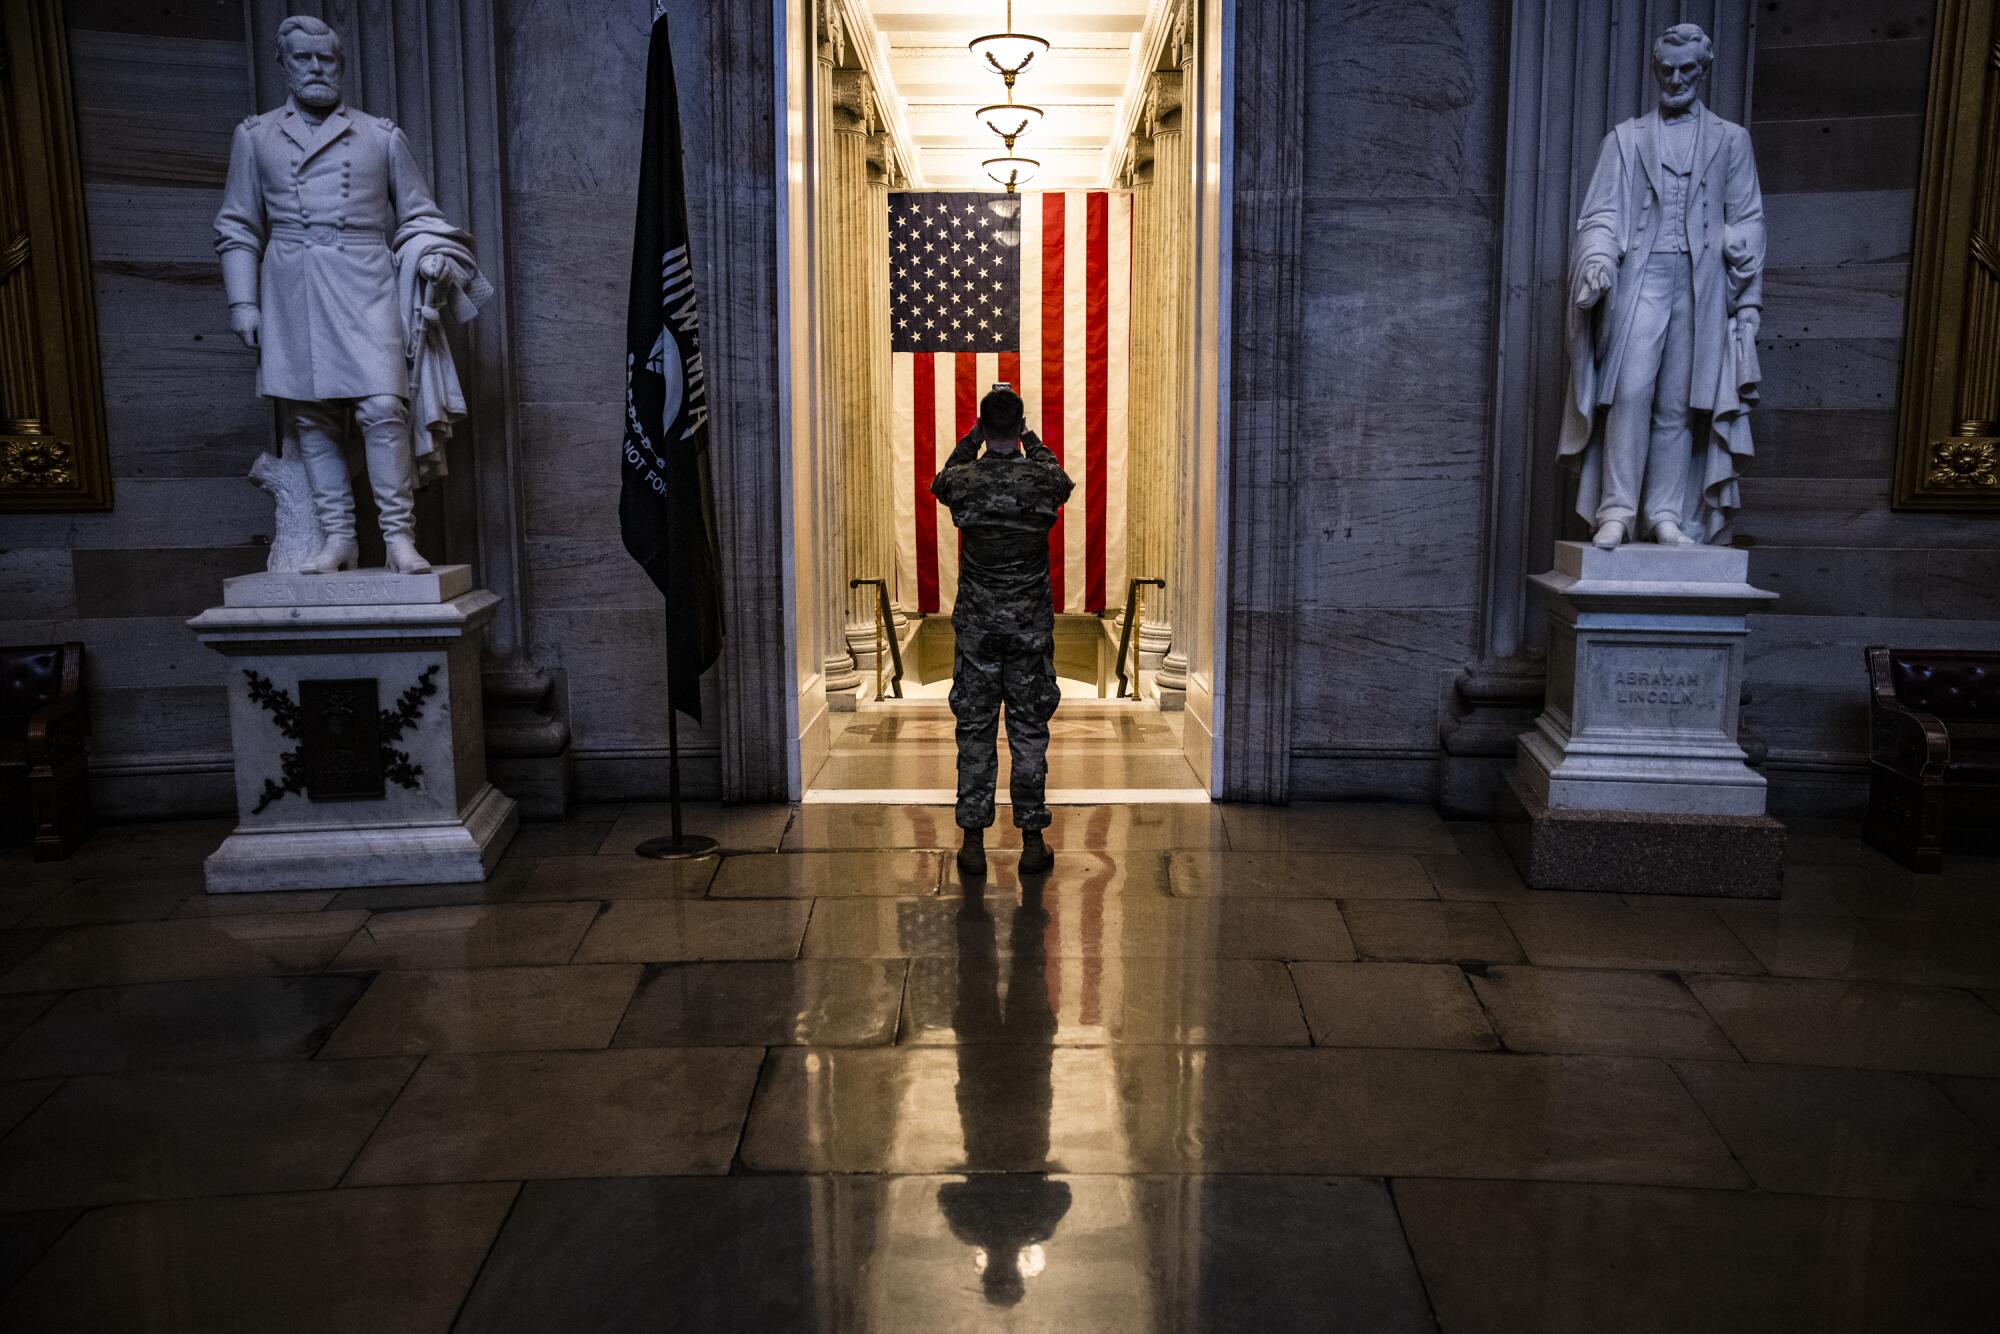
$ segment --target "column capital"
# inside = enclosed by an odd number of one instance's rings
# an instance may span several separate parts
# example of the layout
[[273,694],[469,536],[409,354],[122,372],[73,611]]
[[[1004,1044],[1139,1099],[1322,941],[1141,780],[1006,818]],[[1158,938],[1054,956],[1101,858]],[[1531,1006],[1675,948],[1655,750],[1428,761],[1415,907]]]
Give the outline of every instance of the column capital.
[[1192,3],[1180,3],[1177,8],[1167,42],[1162,54],[1162,63],[1177,73],[1192,63],[1193,31]]
[[1179,69],[1155,72],[1147,81],[1144,106],[1141,122],[1146,136],[1153,137],[1166,133],[1180,133],[1182,126],[1183,74]]
[[1129,189],[1151,186],[1153,179],[1154,151],[1152,140],[1143,134],[1135,133],[1129,136],[1118,174],[1122,186]]
[[882,127],[872,81],[864,69],[837,68],[832,71],[832,128],[838,131],[872,137]]
[[837,0],[819,0],[815,7],[815,24],[818,58],[821,63],[832,66],[840,64],[845,58],[848,35],[842,10]]

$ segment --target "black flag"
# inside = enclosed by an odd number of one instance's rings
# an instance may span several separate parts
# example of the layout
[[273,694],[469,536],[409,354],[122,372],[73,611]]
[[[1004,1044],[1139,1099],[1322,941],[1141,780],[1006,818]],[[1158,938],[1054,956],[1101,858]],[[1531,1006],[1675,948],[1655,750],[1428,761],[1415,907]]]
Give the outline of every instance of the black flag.
[[621,528],[626,551],[643,566],[666,600],[670,706],[700,720],[699,677],[719,657],[723,635],[720,566],[708,445],[705,371],[699,335],[695,269],[690,255],[680,121],[666,17],[653,22],[649,50],[644,139],[628,316],[626,423],[622,456]]

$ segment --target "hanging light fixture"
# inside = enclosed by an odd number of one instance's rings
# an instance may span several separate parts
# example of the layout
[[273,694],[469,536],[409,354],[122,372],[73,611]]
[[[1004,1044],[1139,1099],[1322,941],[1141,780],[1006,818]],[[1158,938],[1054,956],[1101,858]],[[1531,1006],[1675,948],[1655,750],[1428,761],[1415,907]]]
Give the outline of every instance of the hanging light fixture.
[[1044,114],[1040,107],[1012,102],[1011,91],[1008,101],[979,108],[975,115],[982,124],[1003,141],[1018,138],[1041,124]]
[[1006,31],[979,37],[968,44],[972,54],[1001,75],[1011,93],[1015,78],[1029,67],[1033,60],[1050,49],[1050,43],[1042,37],[1013,31],[1012,0],[1006,0]]
[[1012,137],[1005,137],[1006,155],[984,160],[982,166],[990,178],[1007,189],[1008,194],[1014,193],[1018,187],[1027,184],[1037,173],[1041,164],[1038,160],[1015,154]]

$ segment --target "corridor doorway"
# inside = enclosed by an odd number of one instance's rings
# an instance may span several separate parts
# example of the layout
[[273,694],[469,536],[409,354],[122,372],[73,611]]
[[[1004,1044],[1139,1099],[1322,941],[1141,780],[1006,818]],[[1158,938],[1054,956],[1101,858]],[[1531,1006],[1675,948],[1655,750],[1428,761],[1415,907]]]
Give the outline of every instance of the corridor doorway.
[[[965,43],[995,26],[971,6],[941,0],[783,0],[786,360],[781,411],[789,464],[790,606],[796,692],[788,701],[795,801],[948,804],[955,792],[955,737],[948,705],[958,537],[926,488],[995,382],[1022,394],[1029,420],[1078,485],[1050,541],[1062,702],[1051,728],[1049,798],[1056,804],[1207,801],[1218,773],[1215,613],[1222,441],[1219,338],[1223,209],[1222,120],[1221,4],[1127,0],[1015,5],[1016,28],[1050,27],[1048,59],[1006,90],[974,65]],[[979,114],[1031,96],[1046,106],[1032,146],[1036,178],[1007,191],[986,176],[997,148]]]

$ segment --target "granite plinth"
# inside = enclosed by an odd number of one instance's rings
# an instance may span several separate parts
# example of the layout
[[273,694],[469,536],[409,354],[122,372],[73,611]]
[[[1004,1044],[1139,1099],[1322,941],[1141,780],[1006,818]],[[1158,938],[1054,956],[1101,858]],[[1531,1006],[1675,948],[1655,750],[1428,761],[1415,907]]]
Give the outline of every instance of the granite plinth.
[[1508,774],[1496,801],[1501,842],[1527,884],[1534,889],[1592,892],[1775,899],[1781,896],[1786,832],[1782,824],[1766,815],[1738,816],[1608,811],[1550,810],[1518,772]]
[[[488,782],[483,723],[480,632],[500,603],[497,595],[472,587],[468,567],[448,566],[415,577],[372,570],[335,576],[251,575],[228,581],[224,603],[188,621],[200,640],[230,660],[227,676],[239,817],[237,828],[206,863],[206,887],[213,893],[479,881],[510,842],[518,822],[515,803]],[[312,600],[344,588],[363,600],[337,603]]]
[[1631,544],[1606,552],[1586,543],[1558,542],[1554,569],[1534,579],[1552,595],[1546,706],[1520,745],[1518,771],[1534,796],[1551,811],[1610,811],[1693,816],[1760,816],[1765,811],[1765,781],[1749,767],[1737,739],[1747,615],[1775,601],[1775,595],[1748,585],[1748,552],[1728,548]]

